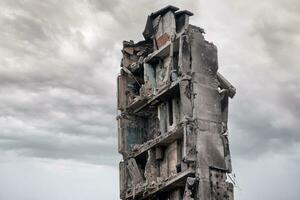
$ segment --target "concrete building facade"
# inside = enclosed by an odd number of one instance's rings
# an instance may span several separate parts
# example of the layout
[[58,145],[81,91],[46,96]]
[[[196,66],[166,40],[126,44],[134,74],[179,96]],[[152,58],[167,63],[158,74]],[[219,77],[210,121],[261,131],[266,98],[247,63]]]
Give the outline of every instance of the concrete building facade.
[[182,11],[173,6],[168,6],[149,15],[146,24],[143,34],[145,40],[137,43],[130,41],[123,41],[121,68],[118,78],[118,109],[121,114],[117,117],[118,125],[118,151],[124,157],[119,166],[120,182],[120,199],[125,200],[131,199],[182,200],[233,200],[233,184],[227,181],[227,175],[232,172],[227,129],[229,98],[233,98],[236,90],[218,71],[217,49],[215,45],[205,40],[203,29],[189,24],[189,18],[194,14],[186,10]]

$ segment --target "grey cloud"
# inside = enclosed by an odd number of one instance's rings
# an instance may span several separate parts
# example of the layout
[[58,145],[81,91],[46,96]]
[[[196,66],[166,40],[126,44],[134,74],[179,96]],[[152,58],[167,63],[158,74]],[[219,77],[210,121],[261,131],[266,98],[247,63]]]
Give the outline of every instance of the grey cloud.
[[[266,50],[275,62],[273,64],[279,67],[283,67],[292,68],[294,71],[295,66],[300,60],[298,57],[296,52],[300,52],[300,40],[299,36],[300,30],[299,23],[300,25],[300,9],[298,5],[299,10],[294,10],[286,5],[279,4],[275,9],[272,14],[267,15],[265,14],[262,16],[264,20],[258,20],[255,26],[257,33],[261,38],[264,42]],[[296,1],[293,1],[297,7]],[[274,5],[273,1],[272,3],[273,7]]]
[[42,158],[58,159],[77,160],[81,162],[85,162],[94,164],[107,165],[116,165],[118,157],[116,157],[114,152],[111,148],[113,141],[102,142],[98,140],[92,139],[87,140],[86,138],[79,137],[75,139],[68,137],[59,137],[35,135],[33,139],[24,137],[25,138],[1,138],[1,150],[5,150],[10,151],[12,149],[20,155],[23,156],[30,156]]
[[187,9],[193,11],[198,8],[199,2],[191,0],[183,1],[173,1],[169,0],[153,1],[144,0],[136,1],[119,1],[121,0],[108,1],[90,0],[91,3],[97,7],[99,11],[105,11],[109,13],[115,20],[117,24],[116,28],[120,30],[115,32],[112,30],[111,34],[114,34],[114,38],[120,42],[123,40],[128,40],[132,39],[136,41],[143,39],[142,35],[142,31],[145,25],[146,19],[147,19],[147,15],[167,5],[173,5],[181,8],[182,9]]
[[[85,1],[81,2],[65,1],[59,3],[55,2],[13,0],[0,3],[1,7],[6,11],[1,14],[0,22],[3,26],[8,23],[9,27],[0,33],[5,40],[1,40],[2,45],[0,52],[5,59],[0,61],[1,65],[6,67],[0,67],[0,119],[3,123],[0,135],[2,150],[7,151],[15,151],[22,155],[30,156],[47,157],[55,159],[75,159],[87,162],[95,162],[96,156],[99,164],[110,164],[109,157],[113,162],[117,157],[116,138],[116,75],[119,67],[121,42],[125,39],[142,39],[141,34],[137,37],[136,33],[141,33],[147,16],[144,15],[170,3],[169,1],[158,2],[154,4],[148,1],[133,2],[129,1]],[[192,1],[185,1],[177,4],[185,8],[194,8],[198,4]],[[81,143],[73,144],[73,137],[81,138]],[[61,141],[62,134],[65,141]],[[97,151],[101,156],[97,157]]]
[[[47,39],[47,37],[43,29],[42,28],[42,23],[39,21],[31,19],[25,16],[21,16],[17,14],[12,14],[11,18],[7,18],[2,21],[2,26],[6,25],[6,29],[10,29],[19,37],[24,40],[30,41],[39,40],[43,40]],[[18,24],[17,26],[15,25]]]
[[91,26],[98,26],[98,19],[92,19],[93,13],[89,5],[81,3],[73,4],[66,2],[59,4],[52,2],[20,1],[0,2],[5,11],[1,15],[0,22],[3,27],[8,26],[0,32],[2,38],[0,50],[2,57],[0,71],[0,118],[1,128],[0,137],[0,151],[15,152],[21,156],[36,157],[42,157],[56,159],[74,159],[79,161],[107,165],[115,164],[117,158],[115,118],[115,78],[118,66],[113,67],[116,51],[107,47],[114,43],[112,39],[104,47],[102,41],[106,39],[107,35],[92,35],[93,43],[99,44],[86,43],[89,38],[90,30],[85,30]]
[[[231,71],[236,72],[230,75],[233,81],[237,82],[238,93],[236,99],[232,101],[231,119],[233,146],[233,152],[240,157],[255,159],[269,153],[276,153],[289,154],[297,149],[300,142],[299,131],[300,127],[299,106],[300,99],[299,92],[299,76],[300,72],[298,67],[299,63],[300,29],[297,24],[300,24],[299,18],[300,10],[296,8],[299,2],[292,0],[286,2],[280,1],[265,1],[262,3],[259,1],[250,2],[246,1],[231,1],[234,9],[240,16],[240,20],[244,27],[236,25],[239,28],[243,28],[248,31],[244,33],[243,40],[231,45],[238,50],[235,57],[241,57],[235,60],[233,56],[230,61],[226,61],[226,65],[235,65],[238,67],[229,67]],[[227,45],[224,50],[230,48]]]
[[300,93],[299,89],[300,81],[298,78],[297,80],[285,82],[281,85],[284,85],[284,89],[281,91],[281,95],[279,97],[279,103],[282,105],[288,105],[287,108],[289,111],[289,112],[293,114],[293,115],[296,119],[300,119]]
[[102,11],[107,11],[112,12],[115,8],[119,6],[120,2],[121,4],[120,0],[103,1],[95,0],[89,0],[90,3],[95,6],[97,10]]
[[[58,4],[51,2],[15,1],[0,3],[6,8],[8,14],[3,17],[2,24],[8,23],[10,27],[0,34],[8,39],[2,42],[6,48],[1,49],[2,54],[7,58],[1,61],[2,66],[9,66],[0,70],[1,96],[12,91],[21,91],[0,99],[2,117],[12,116],[38,128],[54,135],[61,133],[72,136],[104,138],[114,136],[115,130],[115,95],[116,91],[115,78],[118,68],[120,56],[119,50],[122,39],[142,39],[141,33],[146,19],[146,14],[170,3],[169,1],[154,2],[144,1],[135,2],[127,1],[97,1],[92,0],[75,4],[68,1]],[[240,21],[246,20],[248,27],[237,44],[226,44],[226,39],[222,38],[213,42],[225,43],[219,47],[219,56],[222,64],[235,66],[226,68],[220,65],[221,71],[225,69],[225,76],[230,70],[229,79],[238,87],[238,96],[232,102],[231,118],[232,130],[240,130],[240,133],[233,133],[234,151],[243,156],[250,156],[266,153],[273,150],[274,143],[287,150],[286,143],[296,144],[300,141],[296,133],[298,124],[288,127],[280,119],[280,111],[285,116],[293,115],[296,122],[299,118],[297,110],[299,95],[297,91],[298,81],[295,55],[297,50],[298,34],[299,30],[291,25],[298,22],[298,13],[292,1],[280,7],[280,13],[288,19],[273,18],[277,13],[275,9],[268,14],[263,13],[259,3],[254,4],[249,10],[249,3],[238,0],[236,4],[228,9],[237,9],[241,15]],[[175,6],[194,11],[198,9],[200,3],[193,1],[176,2]],[[235,21],[225,29],[236,28],[245,28],[234,25]],[[34,97],[25,102],[26,96],[32,93]],[[243,145],[243,138],[249,138],[247,145]],[[110,146],[110,152],[116,151],[115,146]],[[270,5],[272,1],[266,1],[265,6]],[[293,78],[289,77],[291,72],[295,72]],[[279,77],[282,71],[285,78]],[[58,114],[64,116],[56,119]],[[272,111],[281,108],[277,113]],[[208,35],[214,33],[208,30]],[[13,38],[19,42],[13,43]],[[289,65],[282,67],[285,62]],[[258,55],[256,50],[263,54]],[[254,146],[255,150],[249,152]],[[238,50],[241,56],[237,56]],[[287,132],[283,136],[282,131]]]

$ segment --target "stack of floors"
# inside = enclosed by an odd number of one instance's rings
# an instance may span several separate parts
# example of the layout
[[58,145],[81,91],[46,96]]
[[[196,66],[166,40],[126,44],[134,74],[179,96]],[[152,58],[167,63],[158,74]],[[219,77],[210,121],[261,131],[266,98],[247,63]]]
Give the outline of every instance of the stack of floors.
[[235,89],[222,75],[217,72],[218,68],[217,50],[215,45],[206,41],[203,36],[203,29],[189,24],[189,17],[193,15],[190,11],[178,11],[179,9],[173,6],[168,6],[149,15],[143,34],[146,40],[136,43],[129,41],[123,41],[121,68],[118,78],[118,108],[121,113],[117,118],[118,122],[118,149],[124,158],[120,163],[120,199],[124,199],[189,200],[233,200],[233,184],[227,181],[227,174],[231,172],[231,164],[227,130],[228,108],[228,99],[235,95]]

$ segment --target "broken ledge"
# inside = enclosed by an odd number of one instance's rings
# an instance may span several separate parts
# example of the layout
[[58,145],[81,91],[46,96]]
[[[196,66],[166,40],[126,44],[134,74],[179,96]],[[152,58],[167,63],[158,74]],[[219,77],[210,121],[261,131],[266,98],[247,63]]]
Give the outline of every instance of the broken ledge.
[[236,92],[236,88],[222,75],[218,72],[217,73],[217,78],[220,83],[221,87],[228,90],[229,92],[229,97],[232,98],[235,96]]
[[175,81],[168,84],[162,89],[154,96],[148,100],[147,101],[147,97],[141,99],[136,101],[129,105],[126,109],[129,113],[137,113],[141,111],[146,107],[151,105],[152,106],[156,105],[159,102],[166,99],[167,97],[171,95],[172,96],[176,95],[177,92],[179,95],[179,84],[181,81],[180,77],[179,79]]
[[184,187],[186,182],[186,178],[191,176],[194,177],[195,175],[195,170],[191,168],[188,168],[188,169],[182,172],[178,173],[172,177],[169,178],[169,180],[167,180],[156,186],[157,187],[152,189],[147,189],[144,187],[136,188],[134,196],[132,190],[130,193],[126,194],[126,199],[133,199],[133,197],[141,197],[141,199],[145,199],[153,195],[158,193],[167,192],[173,189],[173,188]]
[[143,144],[137,149],[136,150],[131,152],[127,157],[128,158],[132,157],[136,157],[144,153],[150,149],[157,146],[166,146],[170,144],[176,140],[183,137],[183,128],[182,124],[178,124],[175,128],[170,131],[166,133],[162,134],[154,139],[150,140],[147,142]]
[[149,64],[154,63],[158,60],[156,59],[163,59],[167,57],[170,53],[171,43],[175,44],[174,45],[173,50],[174,52],[178,52],[179,50],[179,42],[180,38],[183,33],[183,32],[176,34],[176,39],[175,37],[174,41],[169,41],[167,42],[161,47],[157,50],[147,56],[144,61],[145,63],[149,63]]

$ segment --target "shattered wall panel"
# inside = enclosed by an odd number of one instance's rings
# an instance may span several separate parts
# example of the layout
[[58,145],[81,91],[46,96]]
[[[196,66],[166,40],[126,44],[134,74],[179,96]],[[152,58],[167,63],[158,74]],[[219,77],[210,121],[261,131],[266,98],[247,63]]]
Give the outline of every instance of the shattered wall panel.
[[118,78],[118,108],[121,113],[118,117],[118,149],[124,158],[119,164],[120,176],[120,199],[125,200],[137,199],[178,200],[233,200],[233,184],[229,182],[226,177],[232,170],[228,136],[228,109],[229,99],[234,97],[236,90],[218,71],[217,47],[204,39],[204,29],[189,24],[189,18],[194,13],[171,6],[167,6],[149,15],[143,33],[145,40],[137,43],[130,41],[123,41],[121,68]]

